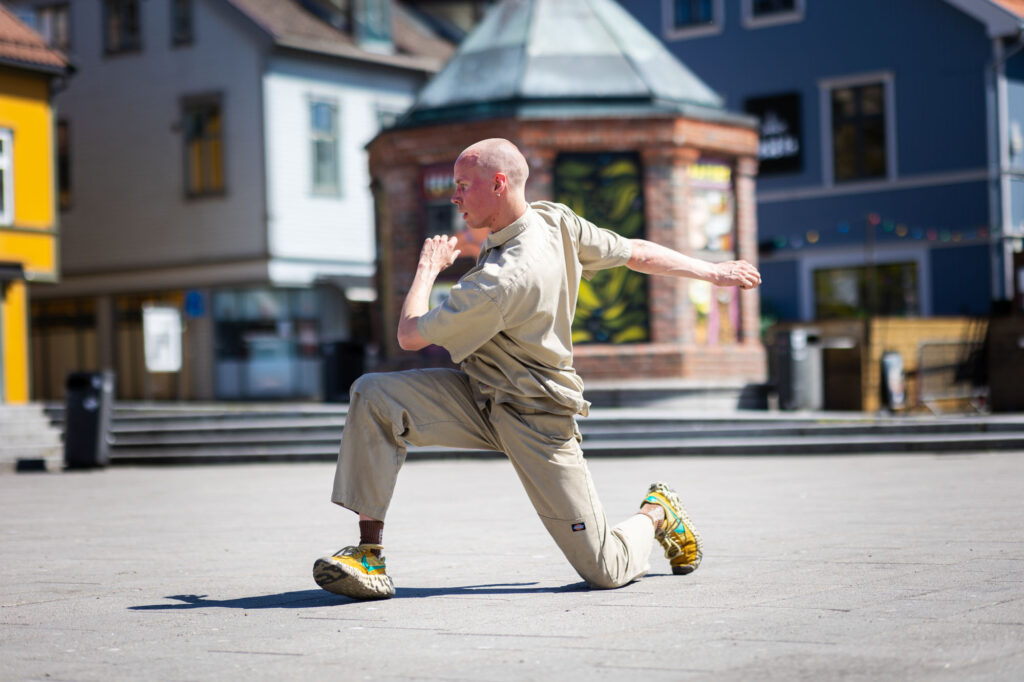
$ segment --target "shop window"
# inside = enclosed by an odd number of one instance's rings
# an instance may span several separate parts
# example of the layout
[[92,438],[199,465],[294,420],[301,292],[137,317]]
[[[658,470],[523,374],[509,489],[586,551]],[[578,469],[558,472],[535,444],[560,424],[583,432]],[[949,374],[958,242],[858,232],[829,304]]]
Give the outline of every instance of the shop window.
[[316,194],[336,196],[340,194],[340,183],[339,136],[338,127],[339,123],[338,104],[323,100],[311,100],[310,105],[310,124],[312,167],[312,192]]
[[832,141],[831,147],[833,180],[838,183],[850,181],[886,178],[890,171],[887,133],[888,101],[886,84],[881,82],[865,83],[831,88],[829,95]]
[[910,262],[818,269],[814,271],[815,319],[845,318],[860,318],[874,316],[897,316],[904,317],[920,315],[917,263]]
[[[687,167],[687,180],[689,188],[688,219],[690,230],[690,248],[706,260],[715,261],[730,260],[736,258],[735,233],[735,193],[733,185],[733,168],[730,162],[712,157],[702,157]],[[726,345],[738,341],[739,300],[735,289],[714,287],[705,282],[693,281],[688,284],[689,302],[694,313],[695,326],[694,331],[696,343],[703,345]]]
[[103,14],[104,46],[106,54],[114,54],[139,51],[141,47],[141,33],[140,6],[138,0],[103,0]]
[[215,328],[216,395],[219,399],[318,398],[321,392],[322,378],[320,319],[320,298],[315,290],[293,290],[262,288],[223,290],[213,293],[213,305]]
[[36,28],[48,45],[65,53],[69,52],[70,46],[69,6],[67,2],[49,5],[41,6],[36,9]]
[[186,98],[183,103],[183,134],[185,161],[185,184],[187,197],[197,197],[225,194],[223,127],[221,101],[220,96],[203,96],[205,97]]
[[724,20],[722,0],[663,0],[663,8],[666,31],[666,36],[670,39],[679,39],[702,36],[720,32]]
[[193,0],[171,0],[170,6],[171,10],[171,39],[172,45],[177,46],[187,45],[193,43]]
[[[580,215],[598,226],[610,229],[627,238],[642,238],[645,232],[642,171],[637,154],[616,152],[612,153],[568,153],[558,155],[554,169],[555,201],[571,206]],[[650,341],[647,278],[626,268],[614,268],[598,272],[591,280],[581,282],[575,318],[572,325],[572,343],[625,343]]]
[[0,128],[0,225],[12,225],[14,220],[13,173],[13,135],[10,129]]

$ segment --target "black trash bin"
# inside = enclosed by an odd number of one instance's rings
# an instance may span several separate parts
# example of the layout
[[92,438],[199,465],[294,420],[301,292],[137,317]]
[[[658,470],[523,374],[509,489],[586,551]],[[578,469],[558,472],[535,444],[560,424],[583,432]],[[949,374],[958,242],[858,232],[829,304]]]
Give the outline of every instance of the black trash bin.
[[110,431],[114,380],[112,372],[73,372],[68,375],[66,381],[66,397],[64,451],[65,467],[70,468],[90,468],[106,466],[109,461],[109,444],[108,435]]

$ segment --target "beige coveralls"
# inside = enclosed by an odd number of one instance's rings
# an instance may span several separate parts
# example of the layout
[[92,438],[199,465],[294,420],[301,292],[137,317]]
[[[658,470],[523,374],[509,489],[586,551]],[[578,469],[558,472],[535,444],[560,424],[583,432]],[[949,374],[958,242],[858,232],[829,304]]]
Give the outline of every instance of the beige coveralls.
[[614,528],[609,528],[582,454],[575,414],[587,415],[589,405],[582,397],[582,382],[572,367],[571,327],[581,277],[628,262],[630,243],[621,236],[587,222],[563,205],[536,201],[518,221],[488,236],[476,264],[451,290],[448,300],[419,319],[418,330],[427,341],[445,347],[462,370],[432,369],[363,375],[353,386],[332,495],[333,502],[376,519],[384,520],[408,443],[497,450],[508,455],[544,525],[576,571],[591,585],[610,588],[623,585],[646,574],[654,537],[650,518],[636,514]]

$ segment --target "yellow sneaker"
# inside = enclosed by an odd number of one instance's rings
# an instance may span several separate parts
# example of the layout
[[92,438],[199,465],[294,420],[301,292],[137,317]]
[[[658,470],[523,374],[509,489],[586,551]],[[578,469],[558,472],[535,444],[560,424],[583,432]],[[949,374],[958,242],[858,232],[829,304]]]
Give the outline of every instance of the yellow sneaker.
[[664,509],[666,518],[655,533],[656,538],[665,550],[665,556],[669,559],[673,574],[683,575],[696,571],[702,559],[702,539],[700,533],[696,530],[676,493],[665,483],[659,482],[651,485],[642,504],[658,504]]
[[383,557],[377,557],[372,550],[380,550],[382,545],[362,544],[358,546],[349,546],[340,550],[333,555],[317,559],[313,568],[313,576],[316,583],[327,591],[357,599],[385,599],[391,597],[396,593],[391,577],[386,574],[385,561]]

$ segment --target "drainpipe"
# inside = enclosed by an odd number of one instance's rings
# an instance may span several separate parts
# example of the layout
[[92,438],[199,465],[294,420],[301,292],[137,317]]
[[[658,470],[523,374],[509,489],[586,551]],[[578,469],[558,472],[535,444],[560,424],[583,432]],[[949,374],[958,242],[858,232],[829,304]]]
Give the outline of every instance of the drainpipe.
[[990,158],[990,174],[994,175],[992,192],[995,196],[990,202],[990,208],[1000,233],[998,237],[993,235],[993,262],[992,287],[994,300],[1008,300],[1012,298],[1014,288],[1013,275],[1013,246],[1015,239],[1009,236],[1012,230],[1011,171],[1008,94],[1005,73],[1005,63],[1024,48],[1024,22],[1018,26],[1015,44],[1005,48],[1001,37],[993,38],[993,61],[991,74],[994,116],[990,116],[989,135],[993,136],[994,152]]

